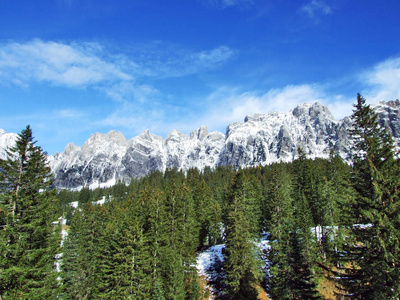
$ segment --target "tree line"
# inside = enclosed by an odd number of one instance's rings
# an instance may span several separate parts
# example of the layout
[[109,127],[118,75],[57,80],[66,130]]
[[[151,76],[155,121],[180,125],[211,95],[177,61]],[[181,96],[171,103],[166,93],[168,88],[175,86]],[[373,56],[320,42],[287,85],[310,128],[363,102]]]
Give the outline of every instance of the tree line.
[[[15,147],[8,150],[8,159],[0,162],[0,299],[201,299],[199,280],[195,265],[197,252],[217,244],[225,243],[221,281],[218,285],[220,299],[258,299],[257,286],[265,289],[272,299],[322,299],[320,283],[328,273],[335,283],[337,299],[396,299],[400,296],[399,261],[400,221],[398,191],[400,186],[399,161],[392,138],[386,129],[378,123],[376,115],[359,94],[353,115],[354,125],[350,133],[354,146],[353,164],[349,165],[331,151],[329,159],[309,159],[302,149],[297,149],[297,158],[291,163],[280,163],[243,169],[232,166],[200,170],[192,169],[185,173],[178,170],[168,170],[132,180],[129,186],[121,182],[110,188],[91,190],[84,188],[79,191],[56,190],[52,185],[53,179],[42,150],[35,143],[29,125],[20,135]],[[260,253],[254,243],[267,232],[271,248],[268,253]],[[61,243],[61,226],[56,221],[60,215],[67,221],[68,233]],[[269,268],[265,270],[260,255],[268,257]],[[101,206],[95,203],[101,198],[107,200]],[[60,272],[54,272],[56,262],[60,264]],[[76,209],[70,205],[75,201],[79,203]],[[62,258],[57,260],[56,253],[62,253]]]

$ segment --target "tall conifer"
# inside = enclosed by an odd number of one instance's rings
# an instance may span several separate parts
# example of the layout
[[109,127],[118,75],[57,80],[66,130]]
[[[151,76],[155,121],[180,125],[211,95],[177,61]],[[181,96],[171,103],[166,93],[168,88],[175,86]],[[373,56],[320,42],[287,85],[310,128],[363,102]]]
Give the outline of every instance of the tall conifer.
[[224,267],[226,272],[227,296],[230,299],[256,299],[258,295],[255,289],[255,285],[260,279],[260,268],[253,241],[258,229],[253,227],[252,217],[253,207],[252,202],[254,200],[249,192],[251,186],[245,177],[243,172],[239,171],[233,179],[229,192],[227,196],[224,220],[226,237],[226,255]]
[[377,115],[359,93],[352,117],[353,127],[351,132],[354,142],[354,148],[356,152],[354,159],[354,174],[353,179],[354,187],[357,192],[355,200],[352,204],[352,211],[356,224],[350,227],[350,234],[345,241],[342,257],[343,261],[342,268],[339,273],[340,283],[344,292],[350,295],[355,299],[397,299],[400,295],[400,272],[398,267],[400,263],[400,201],[398,192],[400,188],[400,176],[399,161],[395,151],[393,139],[387,129],[380,125],[377,120]]
[[60,241],[59,229],[52,223],[57,220],[57,208],[55,204],[55,190],[52,189],[53,179],[50,168],[48,167],[46,155],[34,140],[29,124],[17,138],[16,145],[7,150],[7,160],[0,160],[0,203],[1,207],[0,248],[0,296],[4,299],[14,299],[18,298],[31,299],[42,299],[51,297],[56,287],[55,257]]

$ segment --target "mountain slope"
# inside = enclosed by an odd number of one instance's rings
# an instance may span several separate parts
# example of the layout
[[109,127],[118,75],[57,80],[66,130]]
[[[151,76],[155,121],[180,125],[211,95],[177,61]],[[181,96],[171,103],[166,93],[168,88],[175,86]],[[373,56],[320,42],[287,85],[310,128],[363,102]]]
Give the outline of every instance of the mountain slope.
[[[301,147],[310,158],[320,157],[327,158],[332,148],[344,159],[350,161],[352,144],[348,137],[351,121],[349,116],[337,122],[326,107],[316,102],[312,104],[301,104],[287,113],[252,114],[247,116],[243,123],[236,122],[228,126],[225,134],[218,132],[209,133],[207,127],[203,126],[188,135],[175,130],[169,133],[165,139],[146,131],[128,141],[120,132],[111,131],[107,134],[95,133],[80,147],[70,143],[62,153],[49,156],[49,161],[56,178],[56,185],[60,188],[79,188],[83,186],[89,186],[93,188],[110,185],[119,180],[128,182],[132,178],[141,177],[153,171],[164,171],[168,168],[177,168],[185,171],[191,168],[203,169],[209,167],[233,165],[239,167],[264,165],[280,161],[288,162],[296,157],[298,147]],[[372,106],[378,114],[380,122],[391,131],[398,145],[400,145],[400,119],[399,115],[400,101],[378,102]],[[7,146],[12,139],[11,135],[0,130],[0,146]]]

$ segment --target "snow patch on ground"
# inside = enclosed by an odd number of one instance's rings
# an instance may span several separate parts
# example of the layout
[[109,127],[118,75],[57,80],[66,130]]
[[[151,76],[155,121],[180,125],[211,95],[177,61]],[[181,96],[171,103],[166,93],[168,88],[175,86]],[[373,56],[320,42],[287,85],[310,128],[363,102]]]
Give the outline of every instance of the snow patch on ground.
[[196,265],[198,272],[199,275],[204,276],[209,280],[213,278],[213,274],[209,271],[212,270],[214,265],[219,261],[222,262],[224,261],[224,257],[222,253],[222,249],[224,249],[226,245],[222,244],[220,245],[216,245],[209,248],[203,252],[200,253],[197,258],[197,265]]
[[[220,285],[223,280],[225,275],[223,270],[224,256],[223,251],[224,253],[225,244],[220,244],[212,246],[198,254],[196,264],[198,275],[206,279],[207,283],[204,289],[209,291],[210,296],[209,299],[215,299],[214,295],[215,296],[220,294],[221,292],[215,284],[219,282]],[[268,254],[271,248],[270,243],[268,239],[269,235],[268,233],[264,233],[261,238],[255,241],[254,244],[260,258],[263,263],[262,269],[266,277],[270,277],[270,262],[268,259]]]

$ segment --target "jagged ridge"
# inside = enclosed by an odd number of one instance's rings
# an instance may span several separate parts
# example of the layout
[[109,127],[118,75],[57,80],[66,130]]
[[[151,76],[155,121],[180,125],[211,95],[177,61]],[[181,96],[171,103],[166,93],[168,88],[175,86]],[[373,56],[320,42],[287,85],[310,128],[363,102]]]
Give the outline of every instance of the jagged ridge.
[[[189,169],[232,165],[242,167],[268,164],[279,161],[290,162],[296,157],[298,147],[302,148],[310,158],[320,157],[327,158],[331,148],[345,160],[350,161],[352,145],[348,138],[348,131],[352,125],[349,116],[337,122],[326,107],[316,102],[312,104],[302,104],[286,113],[252,114],[247,116],[243,123],[236,122],[228,126],[225,134],[218,132],[209,133],[207,127],[203,126],[188,135],[175,130],[169,133],[165,139],[151,133],[147,130],[128,141],[120,132],[111,131],[107,134],[95,133],[80,147],[70,143],[62,153],[49,156],[50,165],[55,175],[57,188],[79,188],[83,186],[98,187],[111,185],[118,180],[128,182],[133,178],[141,177],[155,171],[164,171],[168,168],[177,168],[185,171]],[[398,145],[400,145],[400,121],[399,117],[400,101],[380,102],[372,106],[378,114],[380,122],[390,129]],[[0,130],[0,145],[6,146],[14,138]]]

